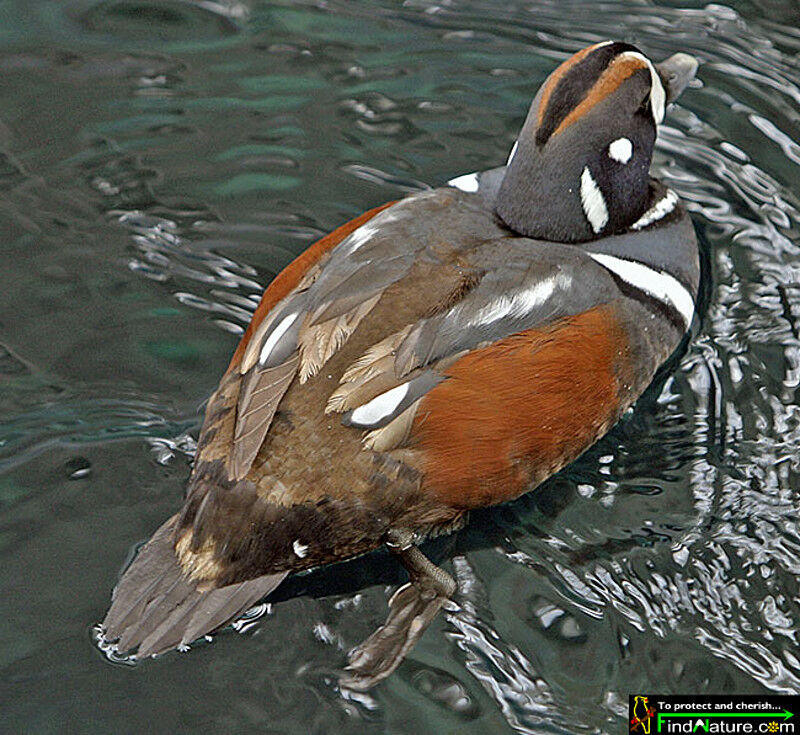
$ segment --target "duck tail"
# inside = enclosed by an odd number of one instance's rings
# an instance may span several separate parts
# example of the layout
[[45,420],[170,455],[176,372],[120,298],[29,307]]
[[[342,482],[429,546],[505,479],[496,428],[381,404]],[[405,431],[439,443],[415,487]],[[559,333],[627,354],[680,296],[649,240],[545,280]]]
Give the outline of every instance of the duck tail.
[[113,591],[111,606],[100,628],[100,645],[109,647],[116,654],[129,654],[132,658],[141,659],[162,653],[174,648],[186,646],[193,641],[224,626],[236,618],[277,587],[286,576],[286,572],[261,577],[207,591],[200,591],[195,583],[184,575],[173,547],[173,529],[177,519],[177,514],[162,525],[140,551]]

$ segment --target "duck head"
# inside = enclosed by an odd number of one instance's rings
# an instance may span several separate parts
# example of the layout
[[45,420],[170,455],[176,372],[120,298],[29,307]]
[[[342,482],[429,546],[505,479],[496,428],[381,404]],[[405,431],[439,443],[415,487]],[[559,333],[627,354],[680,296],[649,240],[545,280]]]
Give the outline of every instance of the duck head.
[[534,99],[511,156],[495,205],[496,214],[513,230],[528,237],[565,242],[587,241],[625,230],[646,211],[650,198],[649,172],[658,124],[663,121],[666,104],[675,100],[695,75],[699,63],[688,54],[677,54],[656,65],[634,46],[624,42],[606,41],[586,48],[565,61],[547,79]]

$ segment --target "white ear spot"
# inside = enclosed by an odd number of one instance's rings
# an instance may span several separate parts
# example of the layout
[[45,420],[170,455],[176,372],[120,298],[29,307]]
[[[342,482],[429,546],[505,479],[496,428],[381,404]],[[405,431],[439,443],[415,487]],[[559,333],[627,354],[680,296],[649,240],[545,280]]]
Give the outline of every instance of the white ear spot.
[[580,189],[581,202],[584,212],[595,234],[599,233],[607,223],[609,218],[607,207],[602,193],[592,176],[588,166],[583,169],[581,180],[581,191]]
[[631,142],[626,136],[615,140],[609,144],[608,150],[608,154],[610,158],[622,164],[626,164],[631,158],[633,151],[633,147]]

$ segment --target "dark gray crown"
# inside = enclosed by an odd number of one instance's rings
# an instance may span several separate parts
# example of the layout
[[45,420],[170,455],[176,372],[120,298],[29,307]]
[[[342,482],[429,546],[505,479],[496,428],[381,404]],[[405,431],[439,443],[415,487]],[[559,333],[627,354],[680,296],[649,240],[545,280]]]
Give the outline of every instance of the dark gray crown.
[[581,242],[624,231],[637,221],[648,208],[651,198],[649,171],[658,124],[663,120],[665,105],[677,97],[696,72],[697,62],[686,54],[678,54],[656,66],[631,44],[608,41],[583,49],[558,67],[543,84],[532,104],[498,194],[495,207],[497,214],[511,229],[526,236],[561,242]]

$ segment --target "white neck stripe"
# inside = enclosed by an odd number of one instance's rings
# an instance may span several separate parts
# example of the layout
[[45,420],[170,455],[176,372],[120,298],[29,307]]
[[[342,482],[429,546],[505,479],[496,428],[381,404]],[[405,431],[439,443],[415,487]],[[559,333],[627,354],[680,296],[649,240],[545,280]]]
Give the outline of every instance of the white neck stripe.
[[687,329],[693,317],[695,307],[694,300],[691,294],[677,279],[670,275],[639,262],[625,259],[603,253],[587,252],[591,257],[610,271],[632,286],[646,293],[657,300],[673,307],[680,315]]
[[507,161],[506,166],[510,165],[516,153],[518,146],[518,141],[515,141],[512,147],[509,155]]
[[595,234],[599,234],[608,222],[609,216],[605,200],[602,193],[592,175],[587,165],[583,170],[581,177],[580,197],[583,210]]
[[678,196],[673,190],[668,189],[664,197],[657,202],[640,217],[636,222],[631,225],[631,229],[638,230],[648,226],[661,219],[673,211],[678,203]]

